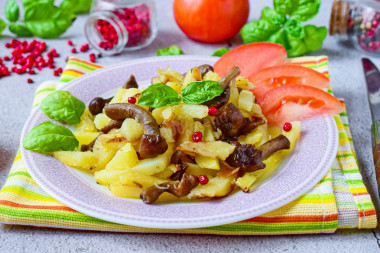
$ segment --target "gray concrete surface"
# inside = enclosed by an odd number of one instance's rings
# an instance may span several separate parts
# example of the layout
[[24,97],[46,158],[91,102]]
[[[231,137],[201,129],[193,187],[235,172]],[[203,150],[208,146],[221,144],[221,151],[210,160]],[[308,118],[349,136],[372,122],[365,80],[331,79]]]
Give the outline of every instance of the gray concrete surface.
[[[240,237],[151,234],[126,234],[72,231],[53,229],[44,229],[20,226],[0,225],[0,252],[128,252],[132,251],[143,252],[280,252],[379,252],[380,239],[380,233],[373,231],[343,230],[331,235],[276,236],[270,237]],[[370,114],[367,101],[364,79],[360,59],[364,56],[348,45],[338,44],[334,38],[328,36],[322,49],[314,55],[324,54],[329,56],[331,80],[336,96],[346,99],[353,137],[360,165],[365,182],[377,206],[380,200],[376,194],[376,182],[373,169],[370,145]],[[29,76],[24,75],[20,76],[16,75],[0,79],[0,186],[4,184],[11,165],[19,144],[19,136],[24,123],[29,114],[34,92],[40,82],[55,78],[50,70],[45,70],[32,77],[35,83],[30,85],[25,82]],[[216,49],[228,45],[224,43],[209,45],[199,43],[189,40],[176,26],[171,9],[172,0],[157,0],[158,14],[159,35],[152,45],[142,50],[113,57],[99,59],[98,63],[106,65],[143,57],[154,56],[157,48],[166,47],[173,44],[179,45],[186,54],[209,55]],[[72,27],[59,39],[46,41],[48,45],[57,49],[61,55],[57,65],[63,67],[65,57],[70,55],[70,49],[65,43],[69,37],[78,46],[86,41],[83,35],[83,25],[86,17],[82,16],[77,19]],[[332,0],[323,0],[322,7],[319,14],[311,23],[328,26]],[[266,5],[270,5],[271,1],[252,0],[250,20],[258,18],[261,8]],[[4,45],[10,38],[6,37],[0,39],[0,56],[6,55]],[[3,10],[6,0],[0,0],[0,18],[4,17]],[[241,42],[238,36],[231,40],[233,47]],[[76,56],[86,59],[88,54],[77,54]],[[380,67],[380,58],[374,60]]]

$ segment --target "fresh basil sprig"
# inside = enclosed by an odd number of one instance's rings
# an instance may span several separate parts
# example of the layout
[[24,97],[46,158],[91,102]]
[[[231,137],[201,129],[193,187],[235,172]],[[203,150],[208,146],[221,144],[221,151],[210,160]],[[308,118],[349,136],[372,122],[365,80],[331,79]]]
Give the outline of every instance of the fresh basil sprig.
[[23,0],[24,8],[24,22],[26,27],[35,35],[42,38],[57,38],[62,34],[71,26],[73,21],[76,17],[72,10],[55,6],[52,1],[40,0]]
[[157,49],[157,56],[163,56],[178,55],[182,55],[183,53],[181,49],[176,45],[172,45],[171,47],[165,48]]
[[19,7],[16,1],[14,0],[8,0],[6,3],[4,11],[5,11],[5,15],[6,19],[10,21],[11,22],[16,22],[19,18]]
[[23,140],[23,147],[29,150],[36,151],[44,153],[48,153],[61,150],[66,151],[73,151],[80,144],[73,134],[69,129],[65,127],[60,125],[56,125],[49,121],[40,124],[32,129]]
[[182,99],[178,94],[173,88],[164,84],[160,83],[155,84],[150,86],[145,90],[141,93],[141,97],[139,99],[137,104],[147,106],[154,108],[160,108],[166,106],[176,105],[180,103],[183,98],[183,103],[190,104],[200,104],[220,95],[224,91],[217,81],[199,81],[191,83],[185,88],[181,91]]
[[[23,14],[24,20],[19,20],[20,12],[20,8],[16,1],[17,0],[7,0],[4,10],[6,19],[9,21],[9,30],[18,36],[25,37],[34,35],[43,38],[57,38],[67,30],[72,24],[76,17],[76,14],[84,13],[88,12],[92,4],[92,0],[63,0],[60,6],[54,5],[54,0],[22,0]],[[0,35],[7,25],[4,21],[0,19]]]
[[161,83],[157,83],[148,87],[148,88],[143,91],[142,90],[141,96],[138,101],[138,104],[141,105],[148,106],[154,108],[158,108],[171,105],[176,105],[180,103],[181,99],[178,95],[176,91],[172,88],[166,85]]
[[211,56],[215,56],[220,57],[224,55],[225,54],[231,50],[228,48],[220,48],[213,52]]
[[183,100],[184,103],[189,104],[200,104],[202,103],[210,100],[217,96],[221,95],[223,93],[223,89],[218,82],[214,81],[202,81],[198,82],[195,82],[188,84],[186,88],[183,89],[181,93]]
[[283,45],[287,50],[288,56],[293,57],[302,55],[308,52],[318,51],[322,46],[324,38],[327,36],[327,31],[326,27],[317,27],[313,25],[309,25],[303,26],[301,22],[307,21],[313,18],[318,13],[320,5],[320,0],[274,0],[274,9],[267,7],[263,8],[260,19],[246,24],[240,31],[244,43],[249,43],[263,41],[278,43]]
[[33,36],[33,34],[29,29],[22,25],[17,23],[11,23],[13,24],[9,24],[9,30],[16,35],[20,37],[29,37]]
[[47,96],[41,103],[40,107],[42,112],[46,114],[50,118],[64,123],[71,124],[78,124],[86,106],[82,101],[73,96],[67,91],[55,91]]

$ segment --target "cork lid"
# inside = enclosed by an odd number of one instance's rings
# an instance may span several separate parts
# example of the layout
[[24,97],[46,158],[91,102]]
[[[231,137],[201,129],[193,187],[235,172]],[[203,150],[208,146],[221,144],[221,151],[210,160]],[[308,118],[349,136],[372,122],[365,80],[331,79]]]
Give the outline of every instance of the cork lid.
[[346,34],[347,32],[347,27],[349,15],[350,8],[349,3],[344,1],[338,0],[334,0],[331,13],[330,24],[329,34],[331,35],[338,34]]

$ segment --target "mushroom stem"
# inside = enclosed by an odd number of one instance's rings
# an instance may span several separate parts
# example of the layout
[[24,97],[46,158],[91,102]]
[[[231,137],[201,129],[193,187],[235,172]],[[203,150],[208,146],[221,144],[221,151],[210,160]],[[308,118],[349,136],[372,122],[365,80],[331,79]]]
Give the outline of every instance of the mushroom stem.
[[170,181],[157,185],[160,187],[152,186],[143,190],[140,195],[140,197],[145,204],[150,204],[156,201],[162,193],[167,192],[177,197],[182,197],[188,195],[192,189],[198,185],[198,177],[184,173],[182,177],[181,181]]
[[144,131],[140,144],[140,153],[141,157],[146,158],[151,158],[163,153],[167,150],[168,146],[166,141],[164,137],[160,133],[159,126],[150,112],[139,106],[134,104],[117,103],[108,105],[104,109],[106,115],[113,120],[124,120],[127,118],[132,118],[136,120],[143,125]]

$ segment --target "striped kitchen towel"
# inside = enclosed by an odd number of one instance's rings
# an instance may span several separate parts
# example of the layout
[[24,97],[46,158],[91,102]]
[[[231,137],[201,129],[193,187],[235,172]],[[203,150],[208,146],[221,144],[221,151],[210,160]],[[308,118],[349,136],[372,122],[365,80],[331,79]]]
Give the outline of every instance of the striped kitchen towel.
[[[335,160],[326,176],[309,192],[290,203],[276,210],[263,215],[239,222],[220,226],[191,229],[174,230],[166,229],[152,229],[116,224],[88,216],[63,205],[47,194],[37,185],[28,173],[24,165],[20,152],[18,152],[8,178],[0,193],[0,222],[8,224],[16,224],[59,228],[127,232],[154,233],[184,233],[230,235],[264,235],[287,234],[332,233],[338,228],[352,228],[367,229],[376,227],[377,222],[375,209],[362,179],[357,163],[351,137],[346,112],[335,118],[339,132],[339,149]],[[84,74],[102,67],[76,58],[70,58],[61,78],[61,85]],[[303,57],[290,60],[292,64],[297,64],[309,67],[328,75],[328,57]],[[56,89],[57,84],[52,82],[39,86],[33,106],[37,106],[44,97]]]

